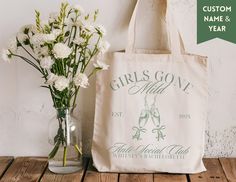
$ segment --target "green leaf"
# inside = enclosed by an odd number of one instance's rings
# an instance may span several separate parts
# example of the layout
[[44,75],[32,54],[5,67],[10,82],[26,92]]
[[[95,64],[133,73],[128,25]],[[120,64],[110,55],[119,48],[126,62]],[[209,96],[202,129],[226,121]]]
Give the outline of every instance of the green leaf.
[[29,39],[26,39],[24,42],[25,45],[29,45],[30,43]]
[[62,25],[64,22],[66,15],[66,10],[69,4],[67,3],[61,3],[60,12],[58,17],[58,21],[59,25]]
[[61,97],[55,94],[54,93],[54,97],[58,99],[61,99]]
[[56,154],[59,149],[61,142],[59,139],[51,152],[50,152],[48,157],[50,158],[48,159],[52,159]]
[[48,86],[47,86],[42,85],[42,86],[39,87],[50,89],[49,88]]
[[68,31],[65,33],[65,37],[69,36],[70,35],[70,31]]
[[[61,124],[58,129],[57,134],[54,138],[54,143],[55,145],[58,141],[59,140],[62,138],[63,134],[63,130],[61,126]],[[62,136],[61,137],[61,135],[62,135]]]
[[84,17],[86,21],[87,20],[88,20],[90,15],[88,14]]
[[25,33],[23,34],[28,34],[29,32],[29,28],[25,28],[23,32]]
[[36,22],[36,27],[39,32],[41,32],[41,26],[40,13],[39,11],[35,10]]
[[49,25],[45,25],[44,28],[44,29],[46,33],[50,33],[51,31],[51,29]]
[[94,23],[96,20],[99,12],[98,8],[94,13]]
[[69,46],[70,47],[74,46],[73,45],[73,42],[71,42]]
[[20,47],[21,45],[21,43],[19,42],[17,42],[17,47]]
[[[63,109],[58,109],[58,113],[57,117],[60,118],[65,118],[65,116],[66,114],[64,109],[62,108]],[[60,135],[60,137],[63,141],[64,138],[63,137],[63,132],[62,130],[62,135]],[[58,129],[58,131],[59,131],[59,130]]]
[[65,39],[64,38],[62,34],[57,37],[57,42],[61,42]]
[[60,138],[58,134],[54,137],[54,144],[57,143],[58,139]]

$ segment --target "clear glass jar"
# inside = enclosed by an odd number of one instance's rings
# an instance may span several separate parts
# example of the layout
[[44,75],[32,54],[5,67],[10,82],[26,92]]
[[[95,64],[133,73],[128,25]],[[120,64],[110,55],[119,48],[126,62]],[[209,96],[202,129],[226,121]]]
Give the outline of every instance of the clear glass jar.
[[81,132],[82,127],[81,122],[74,117],[73,116],[70,108],[56,108],[56,115],[50,120],[49,125],[49,143],[53,146],[51,151],[49,155],[49,165],[48,167],[51,172],[64,174],[76,172],[82,169],[82,130]]

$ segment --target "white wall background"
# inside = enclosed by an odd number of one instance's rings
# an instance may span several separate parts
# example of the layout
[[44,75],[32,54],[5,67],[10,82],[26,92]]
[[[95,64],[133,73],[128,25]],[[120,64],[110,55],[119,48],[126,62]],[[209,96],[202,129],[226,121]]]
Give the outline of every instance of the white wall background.
[[[54,115],[51,100],[47,91],[39,87],[42,82],[40,75],[23,62],[17,60],[9,64],[5,63],[0,60],[0,155],[28,156],[31,155],[40,156],[47,155],[50,149],[47,139],[48,120]],[[198,45],[196,43],[196,0],[169,0],[174,8],[177,24],[183,36],[187,51],[209,56],[209,84],[210,90],[208,124],[206,134],[206,156],[232,156],[236,157],[236,62],[236,45],[222,40],[217,39]],[[73,4],[80,3],[86,10],[91,11],[96,9],[100,9],[100,15],[98,21],[106,26],[108,33],[107,38],[111,44],[111,51],[124,49],[126,41],[126,36],[128,24],[136,0],[69,0]],[[34,22],[34,9],[40,10],[46,19],[49,12],[54,11],[59,7],[60,0],[0,0],[0,48],[4,47],[7,41],[22,25]],[[143,0],[142,9],[139,14],[139,34],[138,47],[154,48],[158,48],[158,30],[156,24],[150,25],[154,22],[158,22],[154,13],[157,8],[156,0]],[[84,133],[84,149],[88,154],[91,142],[94,110],[95,92],[94,79],[91,83],[92,86],[80,95],[80,103],[79,112],[83,121]]]

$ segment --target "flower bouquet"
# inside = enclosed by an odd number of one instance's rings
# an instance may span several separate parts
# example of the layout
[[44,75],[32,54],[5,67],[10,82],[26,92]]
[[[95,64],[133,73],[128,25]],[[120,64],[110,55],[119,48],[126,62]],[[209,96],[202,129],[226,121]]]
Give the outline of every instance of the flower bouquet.
[[[106,33],[104,26],[95,24],[98,13],[97,9],[93,14],[86,14],[80,5],[71,6],[67,3],[61,3],[60,11],[56,13],[51,13],[47,21],[42,21],[40,17],[40,12],[36,11],[36,20],[35,25],[27,25],[21,28],[14,38],[10,40],[7,49],[2,50],[2,60],[9,61],[16,57],[27,63],[40,73],[45,81],[42,87],[48,89],[50,92],[53,104],[57,111],[56,117],[52,120],[53,124],[50,130],[50,140],[53,145],[53,148],[49,155],[49,169],[54,172],[59,172],[64,173],[77,171],[82,160],[81,127],[77,128],[77,124],[75,119],[71,115],[76,106],[76,99],[81,88],[87,88],[89,85],[89,78],[99,70],[106,70],[109,66],[102,62],[103,54],[109,49],[109,43],[103,39]],[[75,150],[71,153],[76,153],[76,157],[67,157],[71,152],[67,149]],[[87,69],[91,62],[93,65],[93,69]],[[63,171],[63,167],[69,167],[67,171]],[[53,160],[58,154],[60,155],[57,159]],[[54,161],[50,164],[50,160]],[[59,151],[62,149],[61,154]]]

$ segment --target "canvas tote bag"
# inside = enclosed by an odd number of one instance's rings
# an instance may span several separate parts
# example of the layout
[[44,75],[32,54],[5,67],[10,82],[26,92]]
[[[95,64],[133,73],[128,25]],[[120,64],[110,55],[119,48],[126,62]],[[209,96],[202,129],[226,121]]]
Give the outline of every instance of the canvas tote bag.
[[171,10],[167,7],[166,16],[168,41],[170,46],[170,53],[154,51],[151,55],[151,51],[143,51],[138,53],[134,48],[136,14],[139,6],[139,1],[138,1],[132,16],[129,27],[128,44],[125,52],[121,52],[109,53],[106,58],[110,67],[108,71],[98,73],[96,83],[97,90],[96,95],[96,108],[94,130],[92,148],[92,154],[94,165],[99,171],[108,172],[114,172],[149,173],[158,172],[181,173],[196,173],[206,171],[202,161],[204,153],[204,138],[207,104],[207,66],[206,57],[199,56],[185,53],[181,39],[171,17]]

